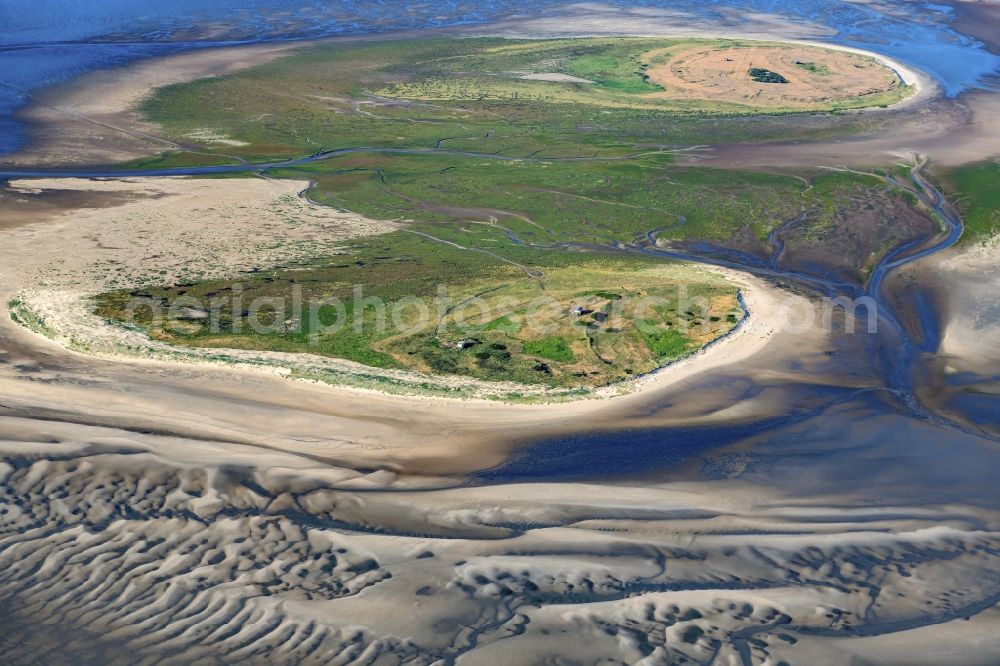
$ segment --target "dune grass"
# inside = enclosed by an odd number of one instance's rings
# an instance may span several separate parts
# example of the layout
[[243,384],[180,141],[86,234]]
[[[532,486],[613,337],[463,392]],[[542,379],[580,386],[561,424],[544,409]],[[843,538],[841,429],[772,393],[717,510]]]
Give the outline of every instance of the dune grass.
[[[602,385],[650,371],[731,330],[740,314],[735,288],[719,278],[688,267],[639,258],[560,254],[546,259],[544,275],[533,277],[496,259],[396,232],[400,237],[387,236],[353,244],[346,256],[298,269],[247,275],[238,279],[105,294],[99,298],[98,314],[111,319],[130,320],[129,307],[136,314],[132,321],[158,339],[181,345],[308,353],[347,359],[378,368],[397,368],[494,380],[567,387]],[[211,317],[152,318],[154,303],[164,312],[181,298],[194,310],[216,313]],[[295,297],[304,305],[296,311]]]

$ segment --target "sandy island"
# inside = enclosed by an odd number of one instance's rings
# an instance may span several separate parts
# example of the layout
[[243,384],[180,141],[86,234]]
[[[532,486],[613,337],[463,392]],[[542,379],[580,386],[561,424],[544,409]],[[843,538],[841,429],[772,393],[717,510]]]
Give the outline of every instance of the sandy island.
[[[158,281],[205,278],[332,251],[340,239],[390,229],[386,224],[312,205],[296,195],[306,184],[249,177],[244,179],[200,180],[191,178],[125,179],[92,182],[80,179],[15,181],[6,197],[26,197],[19,210],[36,210],[34,224],[14,229],[2,247],[3,302],[18,298],[26,309],[40,315],[46,336],[77,352],[160,367],[203,365],[219,367],[218,350],[181,349],[149,343],[147,336],[112,327],[90,314],[87,296],[106,290]],[[409,461],[446,456],[449,441],[476,441],[489,430],[493,461],[516,442],[545,433],[556,434],[568,428],[602,427],[688,382],[752,359],[766,367],[770,356],[785,355],[827,335],[817,327],[806,337],[800,332],[775,335],[812,306],[745,274],[729,271],[725,276],[744,287],[744,298],[751,315],[747,323],[711,347],[626,386],[614,386],[596,393],[603,399],[556,405],[501,405],[493,401],[455,400],[422,396],[393,397],[352,379],[369,369],[347,361],[303,355],[233,351],[224,362],[232,372],[286,376],[295,368],[334,373],[346,387],[317,386],[313,390],[345,404],[358,405],[360,418],[410,406],[398,415],[423,424],[449,422],[448,436],[430,445],[421,428],[400,427],[393,431],[399,442],[374,456],[390,465],[398,455]],[[113,76],[100,72],[50,92],[47,104],[29,107],[32,113],[56,108],[72,110],[72,118],[96,111],[116,120],[107,126],[121,127],[127,140],[156,133],[136,116],[134,108],[158,86],[246,68],[279,56],[301,43],[200,51],[146,61]],[[674,407],[679,424],[691,419],[737,419],[780,413],[781,406],[760,398],[712,409]],[[105,199],[62,211],[57,205],[39,218],[32,196],[44,201],[71,193]],[[105,158],[103,137],[86,136],[75,149],[62,155],[85,163]],[[22,160],[51,157],[53,144],[43,144],[18,156]],[[151,146],[145,138],[125,150],[131,158],[149,154]],[[475,387],[474,379],[438,378],[442,386]],[[427,377],[400,372],[394,378],[404,385]],[[471,457],[447,468],[472,469],[482,461]],[[230,239],[261,238],[255,247],[246,248]],[[209,193],[221,203],[207,207],[199,193]],[[489,428],[498,418],[506,424],[502,433]],[[45,122],[62,122],[50,114]]]
[[[178,361],[220,362],[219,350],[178,349],[111,326],[88,313],[87,297],[105,290],[218,277],[297,258],[320,256],[335,250],[337,240],[387,230],[392,226],[354,216],[349,220],[330,211],[291,202],[292,190],[307,184],[286,184],[289,190],[278,196],[273,185],[253,178],[230,181],[161,178],[88,184],[78,180],[15,180],[6,196],[33,212],[39,208],[29,199],[18,203],[17,195],[30,192],[40,200],[70,193],[119,197],[73,218],[72,229],[62,229],[55,243],[34,239],[35,257],[47,256],[38,249],[52,247],[50,258],[31,270],[19,270],[21,289],[12,289],[5,301],[16,296],[23,322],[33,321],[35,330],[78,351],[114,358],[132,356]],[[121,71],[95,73],[50,92],[26,110],[27,117],[53,130],[48,138],[12,159],[13,163],[52,160],[94,163],[136,158],[173,143],[156,137],[156,128],[138,118],[136,109],[156,88],[173,83],[238,71],[275,58],[302,44],[283,44],[198,51],[147,61]],[[678,383],[703,371],[748,359],[760,350],[790,311],[777,303],[789,295],[763,295],[760,281],[743,293],[751,314],[750,322],[703,351],[642,378],[596,391],[603,398]],[[231,350],[224,361],[280,374],[321,375],[334,384],[371,388],[362,378],[372,370],[347,361],[310,356]],[[518,385],[499,385],[462,378],[431,378],[402,371],[378,371],[402,392],[427,381],[446,389],[486,396],[512,392],[544,395],[546,391]],[[310,211],[295,230],[279,227],[286,216],[282,206]],[[232,207],[246,199],[248,216],[234,224]],[[198,198],[201,191],[221,199],[220,206],[205,207]],[[61,256],[61,242],[83,248],[70,259]],[[747,288],[751,276],[728,272],[727,276]],[[252,247],[240,247],[241,238],[269,239]],[[329,224],[310,229],[318,218],[333,221],[334,232]],[[917,77],[903,68],[906,83],[919,83]],[[282,246],[282,252],[262,251],[267,244]],[[81,133],[81,123],[98,134]],[[114,275],[105,272],[108,265],[115,265]],[[11,256],[18,256],[15,244],[10,245]],[[63,133],[75,137],[69,144]]]
[[[486,396],[511,392],[556,398],[561,392],[532,386],[486,382],[460,377],[434,377],[403,371],[376,370],[348,361],[312,355],[177,347],[150,340],[145,334],[112,325],[93,315],[89,298],[105,291],[233,276],[250,270],[335,254],[342,240],[394,230],[398,226],[313,204],[299,194],[309,183],[255,178],[213,180],[168,177],[103,180],[69,179],[25,179],[10,182],[9,194],[19,206],[32,207],[32,198],[69,192],[118,196],[118,203],[78,209],[8,232],[2,251],[5,302],[14,302],[21,322],[73,350],[113,359],[139,358],[181,362],[226,363],[283,375],[329,376],[327,382],[373,388],[379,385],[363,379],[373,374],[394,381],[394,392],[419,394],[417,387],[431,383],[445,392],[462,390]],[[609,397],[675,383],[711,368],[748,358],[763,347],[775,331],[771,323],[786,315],[771,290],[744,273],[711,269],[744,286],[745,301],[753,316],[736,330],[700,352],[642,378],[596,390],[593,395]]]

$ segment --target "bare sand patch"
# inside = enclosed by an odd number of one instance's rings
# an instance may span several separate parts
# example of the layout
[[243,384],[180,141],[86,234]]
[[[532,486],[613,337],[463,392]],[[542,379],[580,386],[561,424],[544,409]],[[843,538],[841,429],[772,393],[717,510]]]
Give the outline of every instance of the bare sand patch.
[[947,360],[951,371],[974,374],[981,371],[984,366],[1000,367],[1000,245],[1000,239],[995,239],[967,247],[959,247],[930,260],[934,265],[935,272],[948,288],[947,318],[944,323],[940,352]]
[[[763,108],[786,108],[803,110],[830,106],[899,89],[900,80],[896,73],[873,58],[854,53],[796,44],[776,45],[744,45],[728,47],[702,47],[660,50],[647,54],[645,60],[650,63],[647,73],[650,81],[667,89],[655,97],[737,103]],[[759,82],[750,74],[752,69],[761,69],[778,75],[787,82]]]
[[251,145],[247,142],[232,139],[227,135],[223,134],[211,129],[203,128],[196,131],[186,134],[185,138],[193,139],[202,142],[221,145],[232,146],[246,146]]
[[219,277],[305,258],[335,253],[345,239],[391,231],[396,225],[313,204],[299,195],[308,182],[256,178],[206,179],[166,177],[96,180],[65,178],[11,180],[9,193],[30,200],[52,192],[94,197],[114,205],[72,208],[50,219],[47,235],[63,238],[64,246],[56,243],[36,245],[30,255],[19,258],[22,285],[94,291],[140,286],[147,283],[166,284]]
[[554,82],[564,82],[590,84],[594,83],[593,81],[586,79],[566,74],[552,72],[550,73],[537,73],[521,75],[518,78],[525,80],[532,80]]

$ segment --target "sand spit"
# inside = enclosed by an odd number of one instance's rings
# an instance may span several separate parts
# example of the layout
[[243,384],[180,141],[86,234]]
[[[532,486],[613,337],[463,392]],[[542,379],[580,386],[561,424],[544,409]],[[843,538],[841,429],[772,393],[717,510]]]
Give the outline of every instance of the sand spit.
[[[14,166],[97,165],[118,163],[184,147],[157,135],[157,127],[144,121],[137,112],[137,108],[156,88],[203,78],[233,73],[267,62],[304,45],[300,42],[206,49],[142,61],[125,68],[93,72],[69,83],[35,95],[31,103],[17,114],[18,119],[29,125],[29,140],[26,149],[2,157],[2,163]],[[228,137],[218,137],[217,144],[226,145]],[[205,128],[203,132],[212,136],[213,129]]]

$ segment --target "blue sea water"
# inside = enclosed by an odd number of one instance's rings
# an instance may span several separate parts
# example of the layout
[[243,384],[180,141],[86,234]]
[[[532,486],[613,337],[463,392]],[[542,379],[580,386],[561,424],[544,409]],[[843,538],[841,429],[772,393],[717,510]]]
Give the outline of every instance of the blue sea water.
[[[569,3],[565,0],[439,0],[420,2],[393,0],[63,0],[0,0],[0,154],[12,151],[24,142],[24,131],[11,115],[38,89],[72,79],[85,72],[171,52],[220,44],[467,25],[484,25],[516,14],[519,18],[561,16]],[[910,0],[884,0],[875,4],[847,0],[723,0],[715,3],[695,0],[604,0],[604,6],[669,10],[689,15],[694,20],[730,25],[742,15],[773,15],[807,30],[819,26],[829,30],[828,41],[878,51],[929,72],[951,97],[980,84],[984,77],[1000,71],[1000,58],[986,50],[981,43],[950,28],[951,9],[947,6]]]

